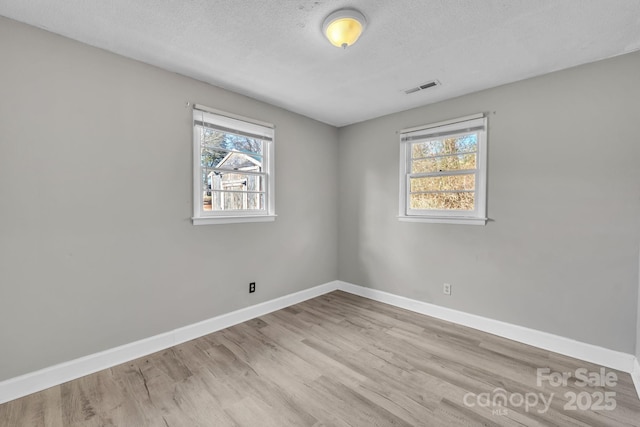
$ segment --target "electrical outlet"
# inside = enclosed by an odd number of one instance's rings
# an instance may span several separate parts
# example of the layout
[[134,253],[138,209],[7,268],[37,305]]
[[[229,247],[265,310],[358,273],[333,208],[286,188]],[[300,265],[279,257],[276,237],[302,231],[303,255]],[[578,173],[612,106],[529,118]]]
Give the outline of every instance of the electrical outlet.
[[443,293],[446,295],[451,295],[451,285],[447,283],[444,283],[443,288]]
[[249,293],[254,293],[256,289],[254,288],[256,288],[256,284],[255,282],[251,282],[249,285]]

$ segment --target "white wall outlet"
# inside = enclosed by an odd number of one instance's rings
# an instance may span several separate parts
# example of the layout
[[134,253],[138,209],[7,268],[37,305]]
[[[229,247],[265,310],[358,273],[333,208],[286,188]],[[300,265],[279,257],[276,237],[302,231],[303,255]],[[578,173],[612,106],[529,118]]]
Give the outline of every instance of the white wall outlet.
[[451,285],[447,283],[444,283],[443,288],[443,293],[446,295],[451,295]]

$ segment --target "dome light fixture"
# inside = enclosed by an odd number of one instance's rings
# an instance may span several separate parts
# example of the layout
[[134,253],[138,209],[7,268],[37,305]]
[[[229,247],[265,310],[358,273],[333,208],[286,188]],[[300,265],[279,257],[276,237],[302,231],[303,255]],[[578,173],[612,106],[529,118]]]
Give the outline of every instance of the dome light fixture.
[[323,27],[323,33],[333,46],[345,48],[355,43],[361,35],[366,25],[366,19],[362,13],[354,9],[340,9],[332,13],[324,20]]

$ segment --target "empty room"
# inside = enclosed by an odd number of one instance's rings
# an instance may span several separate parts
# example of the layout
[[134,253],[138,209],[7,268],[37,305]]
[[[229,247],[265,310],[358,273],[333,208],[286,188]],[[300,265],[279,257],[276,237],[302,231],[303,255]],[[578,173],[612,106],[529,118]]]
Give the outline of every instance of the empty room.
[[640,426],[640,128],[640,0],[270,0],[1,0],[0,5],[0,427],[135,426],[183,427],[203,426]]

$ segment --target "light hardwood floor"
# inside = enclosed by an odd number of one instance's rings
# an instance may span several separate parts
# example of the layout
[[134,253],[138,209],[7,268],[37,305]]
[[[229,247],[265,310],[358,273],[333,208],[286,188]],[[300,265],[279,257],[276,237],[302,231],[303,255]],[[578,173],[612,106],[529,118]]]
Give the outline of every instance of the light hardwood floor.
[[[629,374],[605,369],[619,378],[615,387],[578,386],[575,376],[561,386],[553,386],[546,380],[538,387],[536,379],[537,368],[549,368],[551,372],[574,372],[582,367],[590,372],[601,372],[598,366],[342,292],[337,291],[145,357],[2,405],[0,405],[0,426],[270,426],[340,426],[559,425],[599,426],[640,425],[640,404]],[[616,405],[615,410],[580,410],[578,406],[595,404],[605,392],[615,393],[604,406]],[[505,406],[485,406],[502,393],[507,399]],[[571,392],[579,396],[575,411],[564,406],[571,402]],[[540,396],[551,403],[547,411]],[[531,404],[527,410],[520,397]]]

